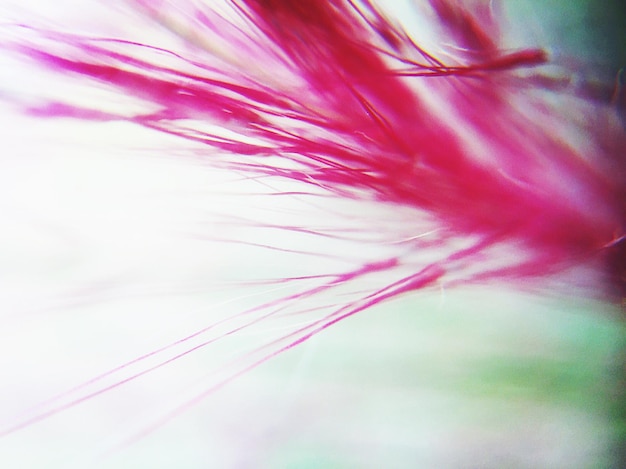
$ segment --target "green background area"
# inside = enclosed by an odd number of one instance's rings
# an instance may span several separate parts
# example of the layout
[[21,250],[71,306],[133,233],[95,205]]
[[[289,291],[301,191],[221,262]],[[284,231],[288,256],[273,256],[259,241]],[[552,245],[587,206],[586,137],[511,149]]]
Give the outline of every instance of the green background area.
[[506,0],[505,7],[513,24],[516,20],[522,23],[512,26],[534,44],[543,46],[548,44],[554,54],[582,58],[601,68],[609,68],[614,75],[619,69],[626,66],[626,3],[622,0],[542,0],[536,1]]

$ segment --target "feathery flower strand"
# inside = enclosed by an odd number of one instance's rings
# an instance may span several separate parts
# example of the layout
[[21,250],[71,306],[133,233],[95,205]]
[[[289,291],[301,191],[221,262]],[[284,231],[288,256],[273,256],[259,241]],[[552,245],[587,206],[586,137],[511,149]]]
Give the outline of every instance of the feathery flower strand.
[[[108,136],[131,132],[138,141],[128,161],[148,153],[166,155],[168,178],[187,165],[202,175],[207,192],[196,196],[207,219],[203,227],[174,216],[168,226],[186,241],[154,248],[163,257],[129,272],[115,272],[84,283],[69,295],[91,304],[101,288],[110,288],[115,298],[162,294],[169,287],[176,300],[188,292],[209,297],[212,312],[160,318],[168,333],[147,327],[160,337],[143,338],[128,352],[52,389],[37,406],[19,405],[0,430],[5,441],[44,427],[106,400],[113,409],[148,382],[160,387],[175,367],[201,356],[202,377],[166,386],[153,394],[169,404],[146,403],[130,422],[112,424],[124,431],[106,441],[110,461],[149,442],[175,422],[247,379],[257,367],[284,355],[358,313],[429,290],[443,300],[445,291],[490,285],[551,295],[574,294],[610,303],[623,298],[625,270],[626,173],[621,74],[612,85],[573,79],[575,70],[553,64],[543,49],[512,47],[497,1],[427,0],[409,3],[418,25],[393,12],[393,6],[366,0],[248,0],[153,2],[134,0],[107,5],[111,18],[124,17],[130,28],[113,22],[100,33],[35,17],[27,22],[13,9],[14,20],[0,26],[4,60],[22,70],[36,70],[47,85],[26,91],[27,85],[2,80],[4,108],[31,123],[98,129]],[[170,287],[148,270],[171,263],[189,272],[185,287]],[[612,356],[622,336],[620,322],[607,314],[605,329],[610,338],[597,356]],[[47,319],[61,326],[66,293],[53,295],[62,306],[24,307],[27,318],[52,308]],[[202,260],[214,264],[214,272],[191,280]],[[142,238],[142,218],[127,227],[128,236]],[[131,311],[139,324],[152,315],[147,311]],[[197,253],[175,259],[188,242]],[[128,194],[142,186],[129,183]]]

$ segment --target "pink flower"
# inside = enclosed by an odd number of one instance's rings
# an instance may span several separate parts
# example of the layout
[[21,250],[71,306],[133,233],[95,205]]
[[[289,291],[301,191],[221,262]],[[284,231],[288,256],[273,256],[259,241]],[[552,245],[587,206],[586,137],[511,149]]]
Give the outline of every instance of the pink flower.
[[[205,419],[216,415],[220,424],[205,430],[217,442],[230,417],[219,412],[220,395],[239,392],[250,372],[344,320],[376,306],[429,291],[444,302],[446,292],[488,286],[514,291],[613,301],[624,292],[625,151],[622,86],[575,79],[577,69],[553,63],[547,51],[515,45],[494,2],[435,0],[407,3],[406,9],[365,1],[261,0],[149,2],[137,0],[98,6],[106,17],[87,11],[74,18],[63,12],[55,22],[35,17],[25,22],[16,9],[0,34],[7,68],[15,71],[2,82],[8,145],[20,148],[4,159],[6,200],[20,200],[6,209],[25,254],[42,241],[54,247],[34,256],[23,277],[14,274],[3,300],[10,308],[5,320],[21,339],[17,350],[44,350],[51,345],[36,332],[45,323],[65,340],[87,334],[85,358],[65,357],[64,376],[41,385],[46,402],[31,408],[41,397],[27,378],[5,396],[7,402],[20,402],[19,389],[30,395],[7,413],[4,437],[34,441],[37,430],[54,433],[56,421],[81,433],[81,410],[89,406],[107,430],[91,426],[77,440],[99,452],[98,438],[114,458],[173,441],[167,432],[183,416],[210,407],[178,429],[203,431]],[[254,447],[252,431],[235,444],[232,436],[224,437],[224,446]],[[79,305],[87,311],[66,322],[65,315]],[[612,344],[619,342],[616,328],[608,327]],[[286,439],[285,429],[268,444]],[[615,350],[601,349],[597,356],[610,356]],[[124,346],[113,351],[118,334]]]

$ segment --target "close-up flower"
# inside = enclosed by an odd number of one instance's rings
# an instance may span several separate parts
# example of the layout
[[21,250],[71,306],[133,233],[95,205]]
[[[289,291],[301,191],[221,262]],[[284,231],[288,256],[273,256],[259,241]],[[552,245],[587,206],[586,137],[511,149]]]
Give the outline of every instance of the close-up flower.
[[65,0],[48,5],[36,0],[0,0],[0,288],[0,466],[27,468],[539,468],[619,468],[626,462],[624,299],[626,295],[626,99],[624,9],[618,1],[450,0]]

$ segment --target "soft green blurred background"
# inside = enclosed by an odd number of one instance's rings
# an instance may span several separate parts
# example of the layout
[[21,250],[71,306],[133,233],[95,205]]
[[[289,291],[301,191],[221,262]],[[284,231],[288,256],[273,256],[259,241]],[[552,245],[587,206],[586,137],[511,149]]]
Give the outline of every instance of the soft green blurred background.
[[579,58],[599,67],[608,67],[613,74],[626,65],[626,2],[619,0],[504,0],[503,3],[514,28],[521,38],[540,46],[548,45],[555,54]]

